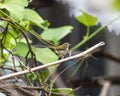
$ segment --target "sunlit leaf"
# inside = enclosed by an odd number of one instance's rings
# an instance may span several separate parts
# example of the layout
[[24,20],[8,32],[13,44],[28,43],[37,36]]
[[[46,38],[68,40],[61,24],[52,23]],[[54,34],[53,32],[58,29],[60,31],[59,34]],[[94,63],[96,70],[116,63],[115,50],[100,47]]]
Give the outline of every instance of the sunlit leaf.
[[[58,56],[53,52],[49,49],[47,48],[36,48],[32,46],[32,49],[36,56],[37,61],[38,61],[44,64],[58,60]],[[26,43],[21,42],[17,43],[17,44],[15,48],[15,54],[19,55],[20,56],[25,57],[26,56],[28,51],[29,51],[28,45]],[[29,57],[30,59],[30,56]]]
[[30,30],[30,22],[28,21],[24,21],[24,20],[19,23],[22,27],[23,25],[26,30]]
[[[47,48],[36,48],[32,46],[32,49],[36,56],[37,61],[41,62],[43,64],[49,63],[55,61],[59,60],[58,59],[58,56],[53,52],[49,49]],[[20,42],[18,43],[17,44],[15,48],[15,53],[14,54],[24,57],[26,56],[28,51],[29,51],[28,46],[26,43]],[[47,76],[50,74],[48,73],[52,73],[55,69],[56,68],[54,65],[53,67],[49,67],[47,71],[47,69],[40,72],[42,82],[43,81],[47,78]],[[27,57],[29,58],[32,56],[30,55]]]
[[79,13],[81,14],[75,17],[78,21],[86,26],[91,27],[91,26],[95,26],[96,25],[98,21],[97,17],[95,17],[83,11],[82,11]]
[[120,11],[120,0],[113,0],[113,8],[118,11]]
[[5,48],[11,49],[16,45],[15,40],[10,34],[6,34],[6,35],[2,42]]
[[46,27],[50,26],[50,22],[47,21],[49,20],[46,20],[42,23],[41,24]]
[[[12,26],[9,25],[8,30],[8,34],[10,34],[12,38],[14,38],[15,39],[21,36],[21,32],[20,31],[16,29]],[[19,38],[19,39],[20,39],[21,38]]]
[[45,22],[40,16],[38,13],[33,10],[29,9],[25,9],[24,12],[25,10],[25,14],[24,19],[29,21],[33,24],[38,26],[42,28],[43,28],[45,27],[41,24]]
[[10,12],[16,16],[17,16],[18,19],[19,17],[20,21],[23,17],[24,15],[24,6],[25,8],[28,4],[28,0],[4,0],[4,2],[0,4],[0,9],[4,8],[8,10]]
[[[22,42],[27,43],[26,39],[24,38],[23,38],[19,41]],[[32,40],[28,39],[29,43],[32,43]]]
[[50,28],[47,30],[43,31],[41,35],[43,39],[51,41],[55,43],[56,42],[57,42],[63,38],[70,33],[71,33],[71,32],[73,28],[72,26],[64,26],[62,27],[54,28]]
[[17,54],[17,55],[25,57],[26,56],[28,51],[29,51],[27,44],[22,42],[20,42],[16,44],[15,50],[15,54]]
[[[1,54],[0,52],[0,65],[2,65],[2,63],[6,61],[7,59],[8,61],[8,58],[9,54],[7,53]],[[0,50],[1,50],[1,49],[0,48]]]
[[35,52],[37,60],[44,64],[58,60],[58,56],[48,48],[36,48]]
[[7,22],[5,21],[0,21],[0,27],[5,28],[7,24]]
[[54,88],[56,89],[52,89],[52,92],[64,94],[66,96],[75,96],[74,92],[73,92],[72,88]]

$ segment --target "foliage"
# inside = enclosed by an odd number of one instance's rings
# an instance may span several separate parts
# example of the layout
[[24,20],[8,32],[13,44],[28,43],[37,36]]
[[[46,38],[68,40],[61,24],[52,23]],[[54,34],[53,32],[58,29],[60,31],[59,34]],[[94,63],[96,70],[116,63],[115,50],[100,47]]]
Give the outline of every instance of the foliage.
[[120,0],[112,0],[113,2],[113,8],[118,11],[120,11]]
[[81,10],[80,15],[76,16],[76,18],[80,23],[84,24],[84,25],[89,27],[94,26],[96,25],[98,21],[97,17],[92,16],[89,14],[83,11],[82,12]]
[[73,28],[72,26],[62,26],[64,27],[54,28],[50,28],[47,30],[43,31],[41,35],[43,39],[51,41],[56,45],[58,45],[60,40],[68,34],[70,33]]
[[[31,45],[31,40],[27,37],[27,33],[31,33],[33,35],[42,43],[46,46],[51,45],[59,44],[61,39],[65,37],[66,35],[70,33],[73,28],[72,26],[65,26],[58,28],[48,28],[49,26],[49,22],[45,20],[37,13],[33,10],[28,8],[24,8],[28,5],[28,0],[2,0],[0,3],[0,29],[1,27],[2,31],[0,31],[0,65],[2,65],[7,62],[11,61],[9,58],[11,57],[10,54],[12,55],[12,59],[13,58],[19,62],[21,70],[23,70],[28,67],[23,67],[26,65],[28,66],[29,62],[32,62],[29,60],[36,60],[33,62],[38,61],[42,63],[40,64],[44,64],[58,60],[58,56],[52,50],[48,48],[41,48],[34,46]],[[30,73],[26,75],[25,76],[30,85],[33,85],[33,83],[36,79],[37,81],[38,82],[44,82],[46,79],[51,73],[52,72],[51,69],[52,68],[53,70],[54,71],[56,67],[52,67],[49,68],[50,71],[46,70],[47,71],[41,71],[41,73]],[[32,25],[36,26],[42,29],[43,31],[41,35],[34,31],[34,30],[32,27]],[[21,56],[23,59],[24,57],[26,62],[24,62],[21,60]],[[70,88],[65,89],[68,90],[68,89],[72,91],[72,89]],[[46,34],[50,33],[46,38]],[[14,58],[17,57],[19,58],[19,60]],[[42,77],[40,78],[39,79],[39,74]],[[59,89],[55,89],[57,90],[56,92],[56,94]],[[52,40],[47,38],[51,38],[52,36]],[[54,35],[54,37],[52,33],[53,31]],[[37,66],[35,65],[37,64],[33,65],[31,66]]]
[[[54,53],[48,48],[37,48],[33,46],[31,46],[33,51],[34,51],[34,52],[36,56],[36,60],[44,64],[51,62],[56,61],[58,58],[55,53]],[[14,49],[15,49],[14,55],[15,54],[19,56],[25,57],[27,53],[29,50],[28,45],[27,44],[22,42],[18,42],[15,47]],[[32,56],[28,56],[29,58]]]
[[[49,28],[50,23],[46,20],[45,20],[35,11],[26,7],[28,6],[28,0],[2,0],[0,3],[0,65],[4,65],[8,62],[14,62],[10,65],[13,66],[18,66],[19,64],[20,70],[23,70],[29,67],[38,66],[38,62],[40,62],[40,64],[45,64],[50,62],[57,61],[59,57],[54,51],[49,48],[49,46],[58,46],[63,38],[72,32],[73,26],[68,25],[59,27],[57,28]],[[70,88],[54,88],[50,89],[51,85],[55,84],[53,83],[51,78],[48,77],[53,73],[56,68],[56,66],[52,67],[49,67],[48,69],[33,73],[25,74],[24,76],[29,84],[33,86],[34,85],[34,81],[37,81],[38,84],[45,83],[48,81],[49,78],[50,84],[48,84],[44,85],[44,90],[48,91],[52,91],[51,94],[61,94],[66,93],[70,95],[68,96],[74,96],[73,90]],[[98,20],[97,18],[83,11],[82,10],[80,16],[76,16],[76,20],[81,23],[85,25],[87,29],[86,34],[83,38],[83,40],[76,45],[70,50],[75,50],[84,44],[104,29],[107,25],[101,27],[94,32],[90,34],[90,28],[91,26],[95,26],[97,24]],[[40,48],[32,45],[32,40],[29,39],[27,33],[34,35],[43,45],[47,47],[48,45],[48,48]],[[38,27],[42,30],[41,34],[38,34],[32,27],[33,25]],[[15,59],[15,60],[8,59],[11,57]],[[20,71],[17,68],[16,71]],[[111,22],[110,23],[114,22],[114,20]],[[15,61],[17,61],[18,65]]]

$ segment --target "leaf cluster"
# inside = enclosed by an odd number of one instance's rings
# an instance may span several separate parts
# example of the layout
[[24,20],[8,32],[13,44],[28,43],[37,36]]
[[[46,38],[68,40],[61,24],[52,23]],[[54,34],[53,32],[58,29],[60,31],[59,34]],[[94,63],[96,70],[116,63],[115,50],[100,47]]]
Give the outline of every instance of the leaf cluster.
[[[57,28],[49,28],[49,24],[51,24],[46,20],[45,20],[35,11],[26,7],[28,6],[28,0],[2,0],[0,3],[0,66],[5,66],[7,62],[13,62],[13,65],[9,65],[12,66],[16,66],[15,70],[17,71],[21,70],[28,68],[29,63],[35,63],[30,66],[38,66],[38,63],[36,62],[41,62],[39,63],[44,64],[58,60],[59,57],[55,54],[55,52],[48,48],[47,47],[47,46],[52,45],[58,45],[60,42],[60,40],[70,33],[73,28],[72,26],[64,26]],[[44,80],[54,71],[49,68],[47,69],[49,70],[44,70],[40,72],[30,73],[31,74],[26,74],[25,77],[30,85],[34,85],[34,81],[37,80],[38,84],[40,84],[44,82]],[[46,46],[46,48],[41,48],[31,45],[32,42],[33,41],[28,38],[28,33],[36,37],[42,44]],[[33,25],[38,27],[43,30],[42,31],[41,34],[38,34],[32,27]],[[72,92],[72,90],[66,87],[66,91],[69,90],[71,90],[70,92]],[[57,90],[56,92],[57,94],[58,89],[55,89],[53,93]],[[25,62],[21,59],[24,58],[25,60]],[[49,85],[46,89],[47,90],[49,89]],[[55,67],[51,69],[53,69],[55,70],[56,67]],[[12,58],[15,60],[13,60],[8,58]],[[18,70],[17,68],[18,65]],[[59,91],[61,90],[60,88]]]
[[[0,66],[5,66],[7,62],[11,63],[12,62],[11,66],[13,66],[17,67],[13,70],[18,71],[23,70],[27,68],[29,71],[31,66],[32,67],[38,66],[41,64],[45,64],[50,62],[57,61],[59,57],[55,52],[48,47],[46,46],[58,46],[63,38],[72,32],[72,30],[74,27],[70,25],[62,26],[55,28],[50,28],[50,22],[47,22],[49,21],[43,19],[35,10],[27,8],[28,4],[28,0],[4,0],[0,1]],[[43,70],[40,70],[40,72],[36,72],[23,75],[25,76],[26,81],[29,85],[33,86],[35,81],[37,81],[37,84],[45,84],[48,79],[50,80],[50,84],[44,85],[45,93],[50,95],[51,94],[55,94],[59,95],[62,93],[67,94],[71,94],[68,96],[74,96],[73,90],[70,88],[53,88],[53,83],[54,85],[53,79],[50,78],[51,74],[53,73],[57,66],[52,66],[47,69]],[[83,11],[80,11],[80,15],[79,15],[75,17],[78,22],[82,24],[87,28],[86,34],[87,35],[83,36],[83,40],[81,41],[72,48],[69,50],[73,51],[80,47],[95,36],[109,24],[113,22],[114,22],[114,20],[106,25],[99,28],[94,32],[90,33],[90,27],[94,26],[98,23],[98,19],[95,17]],[[27,33],[28,35],[28,33],[36,37],[45,47],[46,48],[40,48],[33,45],[32,44],[32,40],[29,39]],[[32,26],[36,26],[42,30],[40,34],[35,31]],[[9,59],[9,58],[13,58],[14,59]]]

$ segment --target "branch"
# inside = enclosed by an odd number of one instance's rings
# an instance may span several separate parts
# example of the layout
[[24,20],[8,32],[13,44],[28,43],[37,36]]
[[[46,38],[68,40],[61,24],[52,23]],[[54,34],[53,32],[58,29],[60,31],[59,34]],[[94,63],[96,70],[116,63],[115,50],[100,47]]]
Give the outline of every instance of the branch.
[[[101,42],[95,45],[87,50],[82,52],[82,53],[69,57],[63,59],[53,62],[42,65],[37,67],[31,68],[31,73],[32,72],[45,68],[56,65],[61,64],[64,62],[75,59],[76,58],[80,58],[80,59],[84,57],[88,54],[89,54],[93,53],[96,49],[106,44],[102,41]],[[30,72],[29,70],[26,70],[22,71],[10,74],[0,77],[0,80],[6,79],[17,76],[25,74]]]
[[103,80],[105,81],[101,80],[103,81],[101,82],[103,86],[103,87],[99,95],[100,96],[107,96],[109,90],[111,85],[111,83],[112,82],[108,81]]
[[13,68],[2,65],[3,66],[0,66],[1,69],[5,69],[15,72],[17,72],[17,70],[13,69]]

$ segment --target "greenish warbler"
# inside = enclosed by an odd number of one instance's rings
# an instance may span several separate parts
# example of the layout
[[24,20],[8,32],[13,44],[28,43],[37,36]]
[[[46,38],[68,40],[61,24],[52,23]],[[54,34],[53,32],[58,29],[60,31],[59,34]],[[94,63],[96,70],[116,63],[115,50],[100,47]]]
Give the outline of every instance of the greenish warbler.
[[49,46],[49,48],[51,48],[59,55],[62,60],[68,52],[69,54],[69,47],[71,44],[67,42],[63,43],[62,45],[58,46]]

